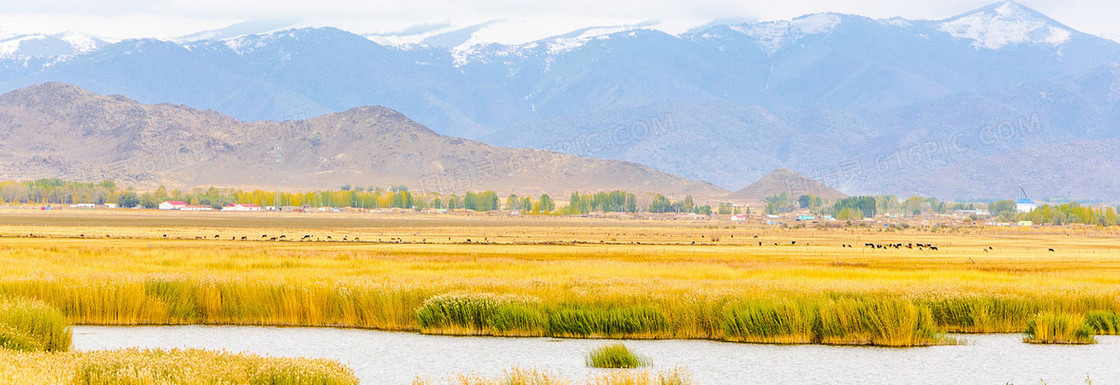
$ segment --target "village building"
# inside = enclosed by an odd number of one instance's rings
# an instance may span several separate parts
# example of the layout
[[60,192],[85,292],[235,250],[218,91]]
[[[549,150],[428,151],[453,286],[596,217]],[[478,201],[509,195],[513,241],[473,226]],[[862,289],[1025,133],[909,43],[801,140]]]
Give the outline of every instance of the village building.
[[260,206],[253,204],[231,204],[223,207],[221,211],[236,211],[241,212],[256,211],[260,211],[262,210]]
[[179,201],[166,201],[159,204],[158,208],[161,210],[181,210],[189,205],[185,202]]

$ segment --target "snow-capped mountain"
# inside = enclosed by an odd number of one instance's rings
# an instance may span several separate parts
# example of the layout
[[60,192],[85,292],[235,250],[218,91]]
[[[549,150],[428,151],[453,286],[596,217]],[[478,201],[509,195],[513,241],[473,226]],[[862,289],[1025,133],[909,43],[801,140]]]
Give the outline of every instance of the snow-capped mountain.
[[107,45],[105,41],[89,36],[71,32],[51,35],[22,35],[0,40],[0,59],[12,59],[21,60],[31,58],[50,58],[69,57],[95,51]]
[[972,40],[975,48],[998,49],[1015,44],[1047,44],[1059,46],[1069,41],[1074,31],[1052,19],[1014,2],[1005,2],[992,5],[939,23],[939,29],[948,33],[957,38]]
[[[707,180],[733,190],[782,165],[819,179],[846,170],[830,183],[849,192],[929,193],[945,197],[992,197],[1006,187],[994,181],[977,183],[955,174],[933,187],[919,177],[940,170],[964,170],[952,166],[1044,144],[1115,137],[1120,130],[1119,87],[1120,43],[1079,32],[1015,2],[1002,2],[944,20],[877,19],[825,12],[783,21],[716,24],[674,35],[645,24],[583,28],[570,33],[514,44],[488,43],[483,36],[499,24],[420,26],[397,33],[363,36],[332,28],[305,28],[247,35],[215,34],[213,39],[130,40],[47,60],[0,60],[0,91],[48,81],[68,82],[102,94],[122,94],[146,103],[171,102],[212,109],[246,120],[295,119],[367,105],[387,105],[441,133],[507,146],[531,147],[640,162],[675,174]],[[1085,195],[1097,198],[1120,189],[1120,175],[1105,175],[1102,183],[1084,184]],[[992,137],[985,132],[1006,122],[1027,122],[1030,129]],[[1030,163],[998,173],[1029,185]]]

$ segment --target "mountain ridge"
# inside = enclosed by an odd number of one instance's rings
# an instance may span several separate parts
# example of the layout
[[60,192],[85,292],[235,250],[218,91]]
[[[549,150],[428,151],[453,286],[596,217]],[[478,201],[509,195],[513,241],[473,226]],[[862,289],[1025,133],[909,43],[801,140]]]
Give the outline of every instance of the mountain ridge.
[[[1120,44],[1075,31],[1057,44],[1047,41],[1049,35],[1028,33],[1042,19],[1044,28],[1059,28],[1018,3],[1002,2],[960,16],[991,13],[991,20],[1024,23],[1026,41],[998,38],[985,48],[986,31],[975,40],[940,30],[945,20],[874,19],[856,15],[818,14],[787,21],[747,24],[772,32],[800,23],[794,36],[741,33],[725,24],[678,35],[642,28],[599,35],[560,36],[522,45],[477,45],[466,58],[449,49],[418,46],[403,49],[376,44],[368,38],[333,28],[291,30],[240,38],[179,43],[152,40],[123,42],[48,65],[0,62],[0,91],[51,81],[71,82],[102,94],[123,94],[145,103],[172,102],[225,113],[241,120],[297,120],[366,105],[387,105],[441,133],[507,147],[525,147],[642,163],[664,172],[709,181],[725,188],[739,188],[781,166],[815,177],[842,168],[862,168],[858,177],[830,177],[845,192],[906,195],[930,190],[912,176],[932,172],[955,162],[984,161],[1002,153],[1055,141],[1107,139],[1118,125],[1109,96],[1115,76],[1108,69],[1120,62]],[[984,144],[980,132],[990,125],[1037,116],[1043,134]],[[970,143],[946,157],[943,150],[920,151],[901,166],[877,167],[883,158],[904,156],[910,147],[935,145],[958,133]],[[1008,192],[982,184],[950,180],[959,194],[941,199],[1005,196]],[[670,116],[675,126],[669,133],[630,136],[628,132]],[[1020,178],[1041,164],[999,164],[1007,178]],[[1027,16],[1002,18],[997,11],[1010,5]]]
[[280,145],[283,162],[281,186],[296,189],[327,189],[344,184],[407,185],[418,191],[453,193],[492,189],[505,193],[534,194],[617,189],[678,195],[717,196],[727,192],[714,186],[658,172],[636,163],[593,159],[530,149],[508,149],[441,135],[394,110],[378,106],[365,106],[299,121],[269,122],[243,122],[219,113],[170,104],[144,105],[118,95],[103,96],[63,83],[46,83],[0,95],[0,145],[7,150],[0,164],[0,175],[6,178],[25,179],[52,177],[90,181],[109,179],[128,185],[151,188],[160,185],[183,188],[212,186],[272,188],[276,177],[276,145]]

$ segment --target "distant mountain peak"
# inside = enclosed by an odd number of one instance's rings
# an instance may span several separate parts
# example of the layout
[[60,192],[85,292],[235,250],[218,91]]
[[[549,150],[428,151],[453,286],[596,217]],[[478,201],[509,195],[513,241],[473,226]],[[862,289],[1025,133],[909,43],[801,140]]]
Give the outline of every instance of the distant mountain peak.
[[1047,44],[1058,46],[1070,40],[1074,31],[1058,22],[1032,9],[1013,1],[1006,1],[987,6],[943,21],[939,29],[957,38],[973,40],[973,46],[978,49],[983,48],[993,50],[1016,44]]
[[70,32],[65,32],[51,35],[41,34],[23,35],[0,40],[0,58],[58,57],[72,56],[94,51],[108,44],[107,42],[82,34]]
[[296,20],[280,19],[260,19],[258,20],[251,20],[238,23],[222,28],[213,30],[201,31],[180,37],[174,40],[182,42],[210,41],[224,40],[249,35],[270,33],[291,28],[298,23]]
[[728,195],[728,198],[746,200],[759,201],[771,196],[786,193],[795,198],[802,195],[815,195],[830,200],[835,200],[846,197],[847,195],[820,182],[786,168],[778,168],[760,179],[742,189]]
[[753,24],[744,24],[730,27],[734,30],[756,38],[770,51],[776,51],[787,43],[808,35],[823,34],[830,32],[843,21],[841,15],[832,13],[817,13],[798,17],[791,20],[775,21]]

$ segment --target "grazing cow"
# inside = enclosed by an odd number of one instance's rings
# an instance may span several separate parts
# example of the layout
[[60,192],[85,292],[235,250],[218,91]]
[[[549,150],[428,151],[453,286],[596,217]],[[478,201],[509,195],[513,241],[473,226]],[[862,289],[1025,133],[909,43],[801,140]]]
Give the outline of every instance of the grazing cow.
[[758,242],[758,245],[761,246],[762,246],[762,242]]
[[247,236],[243,236],[242,235],[241,240],[247,240]]
[[865,243],[865,247],[873,247],[876,246],[872,243]]
[[220,237],[220,233],[219,235],[215,235],[214,238],[217,239]]
[[285,239],[286,237],[286,235],[283,235],[279,236],[279,239]]
[[264,236],[263,234],[261,238],[263,239],[264,238],[268,238],[268,235],[266,234]]
[[1048,251],[1051,252],[1055,252],[1055,249],[1051,248],[1049,248]]
[[791,241],[791,245],[796,245],[796,241]]
[[932,251],[936,251],[939,249],[935,246],[931,246],[930,249]]

